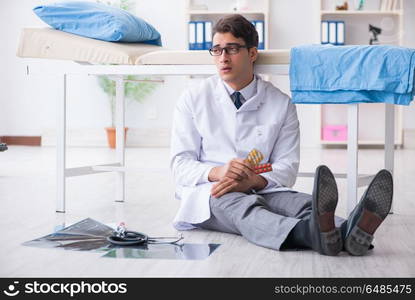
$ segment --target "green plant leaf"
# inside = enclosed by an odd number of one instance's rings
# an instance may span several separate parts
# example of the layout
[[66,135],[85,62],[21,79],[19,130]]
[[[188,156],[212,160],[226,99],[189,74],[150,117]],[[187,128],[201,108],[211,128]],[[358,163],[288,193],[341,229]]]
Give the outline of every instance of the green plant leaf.
[[[124,87],[125,98],[134,101],[141,103],[143,102],[145,98],[149,95],[157,88],[158,84],[153,82],[145,82],[141,81],[139,82],[125,82]],[[108,96],[110,106],[112,121],[112,126],[114,126],[115,105],[116,85],[115,81],[111,80],[108,76],[103,75],[98,77],[97,75],[98,83],[101,88]],[[124,79],[131,80],[148,80],[151,78],[139,76],[129,75],[124,77]]]

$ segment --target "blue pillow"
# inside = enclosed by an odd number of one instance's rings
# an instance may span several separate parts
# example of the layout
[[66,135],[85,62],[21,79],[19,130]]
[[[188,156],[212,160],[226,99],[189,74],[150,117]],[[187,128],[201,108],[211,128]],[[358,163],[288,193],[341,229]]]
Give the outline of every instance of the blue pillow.
[[56,29],[90,38],[113,42],[140,42],[157,45],[161,46],[161,37],[159,32],[152,26],[142,19],[135,16],[124,10],[102,4],[92,2],[71,1],[67,2],[61,2],[48,5],[37,6],[33,10],[44,22]]

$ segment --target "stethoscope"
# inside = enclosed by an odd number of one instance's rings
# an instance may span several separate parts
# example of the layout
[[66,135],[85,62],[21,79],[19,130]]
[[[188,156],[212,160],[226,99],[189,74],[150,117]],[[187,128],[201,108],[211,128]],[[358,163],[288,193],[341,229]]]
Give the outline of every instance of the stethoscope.
[[112,235],[107,237],[107,241],[108,241],[112,244],[120,246],[138,245],[147,244],[175,244],[184,238],[182,234],[178,237],[150,237],[142,232],[132,231],[126,230],[124,223],[120,223],[112,234]]

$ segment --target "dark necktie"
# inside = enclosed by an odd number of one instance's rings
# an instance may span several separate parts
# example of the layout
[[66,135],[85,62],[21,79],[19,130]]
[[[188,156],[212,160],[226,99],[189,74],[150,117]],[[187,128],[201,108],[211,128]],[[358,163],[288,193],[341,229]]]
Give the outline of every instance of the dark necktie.
[[239,92],[234,92],[231,96],[234,102],[234,104],[238,110],[242,105],[241,98],[241,93]]

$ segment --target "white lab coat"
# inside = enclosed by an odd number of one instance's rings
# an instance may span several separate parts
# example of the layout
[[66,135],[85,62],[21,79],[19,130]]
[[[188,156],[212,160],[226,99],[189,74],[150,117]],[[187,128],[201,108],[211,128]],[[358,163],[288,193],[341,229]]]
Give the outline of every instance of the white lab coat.
[[191,229],[195,227],[190,224],[200,223],[210,218],[210,208],[209,204],[210,192],[213,183],[208,181],[208,173],[215,166],[222,165],[234,158],[245,158],[250,151],[255,148],[262,152],[264,156],[262,163],[268,162],[272,164],[273,172],[260,174],[267,179],[268,184],[259,194],[288,190],[294,185],[297,176],[299,164],[299,125],[295,105],[291,102],[289,97],[271,84],[257,76],[257,93],[245,102],[237,111],[219,75],[215,75],[205,80],[198,86],[186,91],[179,100],[175,108],[171,142],[171,156],[170,165],[175,179],[176,189],[175,198],[181,201],[179,210],[172,224],[179,230]]

